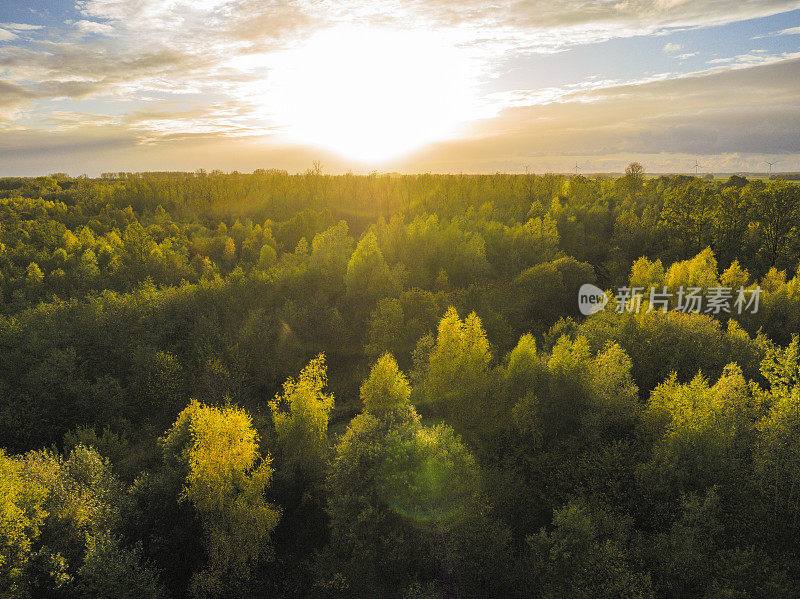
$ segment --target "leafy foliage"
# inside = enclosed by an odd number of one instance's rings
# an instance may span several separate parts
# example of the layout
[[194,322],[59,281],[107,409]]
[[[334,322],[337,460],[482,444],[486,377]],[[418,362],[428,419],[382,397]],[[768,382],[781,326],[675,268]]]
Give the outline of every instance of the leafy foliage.
[[225,593],[225,589],[245,586],[251,575],[251,569],[269,550],[269,534],[277,524],[280,512],[265,500],[264,494],[273,472],[269,459],[261,459],[258,450],[258,438],[247,413],[233,407],[215,409],[194,401],[183,411],[163,441],[164,451],[174,459],[186,461],[188,470],[184,497],[194,505],[203,523],[209,562],[207,569],[197,574],[192,581],[193,594],[200,596],[216,596]]
[[[650,177],[634,163],[618,178],[549,175],[324,175],[318,167],[298,176],[273,170],[239,173],[110,173],[100,179],[53,177],[0,180],[0,515],[0,597],[520,597],[794,597],[800,595],[800,344],[800,245],[798,185],[783,180],[709,180],[686,176]],[[645,290],[638,315],[609,308],[586,318],[577,310],[577,291],[585,283],[674,291],[684,287],[761,290],[757,312],[704,314],[651,310]]]

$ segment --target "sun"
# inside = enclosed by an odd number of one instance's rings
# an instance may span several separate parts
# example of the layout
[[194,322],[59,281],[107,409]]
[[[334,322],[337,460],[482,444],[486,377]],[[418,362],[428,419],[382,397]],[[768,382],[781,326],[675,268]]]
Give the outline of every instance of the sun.
[[476,99],[476,68],[467,53],[430,31],[407,31],[349,26],[340,26],[319,32],[298,46],[280,53],[276,56],[267,81],[270,109],[285,138],[292,142],[327,149],[347,158],[366,163],[379,163],[408,153],[434,141],[444,140],[458,134],[463,124],[476,118],[478,103]]

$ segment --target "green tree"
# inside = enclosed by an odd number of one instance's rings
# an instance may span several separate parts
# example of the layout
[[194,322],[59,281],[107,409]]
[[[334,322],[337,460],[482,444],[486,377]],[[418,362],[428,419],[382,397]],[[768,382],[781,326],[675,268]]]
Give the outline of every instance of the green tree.
[[152,569],[144,563],[137,548],[127,549],[121,546],[119,539],[106,533],[87,537],[87,546],[83,564],[78,572],[78,580],[74,596],[89,599],[166,599],[168,594]]
[[415,288],[402,293],[399,298],[382,298],[372,313],[368,329],[366,350],[369,357],[376,358],[385,353],[390,353],[406,368],[411,365],[411,356],[418,339],[433,332],[438,324],[440,311],[434,295],[430,292]]
[[797,229],[797,221],[800,214],[800,188],[787,182],[777,181],[770,181],[765,186],[752,183],[745,189],[745,193],[752,195],[751,203],[754,207],[754,220],[758,234],[762,242],[765,255],[765,260],[768,267],[775,266],[785,253],[789,240]]
[[84,557],[87,537],[107,532],[119,523],[120,509],[124,501],[123,487],[111,471],[110,464],[95,451],[79,444],[66,458],[52,451],[33,451],[14,459],[0,454],[0,466],[3,470],[2,501],[3,518],[0,524],[0,567],[7,575],[0,583],[0,592],[9,597],[45,597],[71,594]]
[[353,246],[353,240],[348,233],[349,228],[345,221],[340,221],[338,224],[315,236],[312,241],[309,265],[310,270],[324,281],[328,281],[332,289],[337,288],[343,284]]
[[270,244],[264,244],[261,248],[259,252],[258,267],[263,270],[267,270],[276,264],[277,260],[277,254],[275,249]]
[[369,232],[360,240],[347,265],[345,280],[348,298],[362,311],[368,310],[381,298],[398,294],[400,289],[398,282],[393,275],[385,261],[378,245],[376,236],[373,232]]
[[144,280],[147,275],[151,273],[151,265],[153,261],[153,253],[157,247],[156,243],[152,240],[148,233],[137,221],[127,226],[122,238],[123,244],[122,262],[123,276],[127,285],[131,286]]
[[512,354],[508,372],[509,382],[517,380],[516,386],[523,388],[515,393],[518,400],[513,412],[518,429],[539,442],[551,443],[559,438],[580,435],[589,440],[618,438],[630,431],[638,416],[638,389],[631,376],[632,362],[624,350],[617,345],[609,344],[594,356],[589,342],[581,336],[573,340],[562,336],[544,365],[540,366],[530,348],[530,341],[522,340]]
[[[475,459],[448,426],[423,427],[417,414],[408,403],[399,403],[393,408],[382,409],[379,416],[364,412],[353,419],[338,446],[328,482],[331,541],[328,551],[321,556],[321,584],[327,596],[366,597],[402,597],[405,590],[419,581],[438,589],[455,588],[458,579],[465,580],[480,567],[468,550],[467,536],[480,520],[478,505],[478,480]],[[484,528],[484,547],[490,548],[488,528]],[[397,380],[389,388],[404,385],[396,374]],[[369,377],[377,380],[380,371]]]
[[549,599],[585,598],[596,597],[641,599],[655,596],[649,575],[636,571],[627,556],[630,541],[629,524],[605,513],[593,513],[584,502],[574,500],[554,513],[552,532],[544,529],[537,534],[528,537],[535,584],[540,587],[541,597]]
[[629,196],[633,197],[640,193],[644,186],[645,176],[645,168],[638,162],[633,162],[626,166],[624,180],[625,188]]
[[680,245],[684,245],[684,251],[697,252],[710,242],[710,234],[712,230],[714,207],[718,202],[714,191],[704,184],[692,181],[684,185],[675,185],[664,194],[664,202],[661,214],[661,218]]
[[741,448],[747,445],[753,422],[757,416],[753,409],[751,390],[738,365],[729,365],[713,386],[699,374],[688,384],[679,384],[674,376],[652,391],[644,416],[644,428],[654,437],[652,457],[641,469],[639,473],[647,493],[675,501],[683,494],[702,492],[717,484],[728,490],[745,483],[739,478],[745,466],[741,461]]
[[389,412],[380,418],[367,413],[360,414],[352,420],[336,449],[335,457],[328,479],[328,510],[331,536],[328,554],[322,556],[320,582],[324,595],[346,597],[399,596],[402,588],[408,584],[410,573],[425,574],[430,578],[432,566],[429,562],[417,528],[409,524],[382,499],[378,491],[378,480],[386,476],[383,466],[390,438],[395,445],[413,439],[421,427],[419,417],[409,405]]

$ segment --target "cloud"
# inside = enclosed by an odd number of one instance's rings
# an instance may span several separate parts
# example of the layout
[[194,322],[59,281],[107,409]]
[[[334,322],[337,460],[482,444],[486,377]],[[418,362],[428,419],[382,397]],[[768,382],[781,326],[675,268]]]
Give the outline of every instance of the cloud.
[[250,107],[238,101],[220,101],[212,104],[200,104],[188,107],[177,106],[174,102],[160,102],[132,112],[124,117],[122,122],[141,134],[150,143],[170,142],[179,139],[201,136],[242,139],[255,136],[263,136],[275,131],[253,120]]
[[18,23],[0,23],[0,27],[14,31],[23,31],[38,30],[43,28],[43,26],[39,25],[24,24]]
[[706,62],[711,65],[720,65],[714,68],[720,69],[739,68],[768,64],[800,56],[800,52],[788,52],[776,55],[769,54],[764,50],[755,49],[748,53],[732,56],[713,59]]
[[[136,0],[80,0],[75,3],[81,19],[60,28],[50,26],[32,40],[20,40],[16,33],[42,28],[38,25],[0,24],[0,39],[11,43],[0,45],[0,71],[9,89],[0,88],[0,107],[19,107],[34,101],[35,110],[26,113],[33,128],[68,127],[75,139],[58,147],[67,148],[80,137],[79,124],[83,118],[88,131],[85,151],[103,138],[101,123],[120,145],[182,139],[187,145],[201,139],[227,140],[268,134],[277,123],[270,122],[261,92],[269,83],[272,52],[292,47],[321,28],[354,22],[396,28],[430,29],[474,58],[486,80],[497,74],[498,66],[521,54],[558,52],[599,41],[715,25],[775,14],[800,7],[797,0],[583,0],[579,3],[555,3],[543,0]],[[563,153],[568,143],[583,145],[578,136],[585,129],[595,148],[604,147],[626,151],[650,137],[663,139],[652,129],[659,113],[648,114],[632,102],[669,75],[653,75],[630,84],[599,79],[494,94],[486,100],[504,112],[495,124],[509,134],[487,134],[487,150],[475,149],[476,156],[496,146],[507,158],[515,153],[506,146],[512,139],[545,153],[542,143],[532,144],[526,135],[552,141]],[[717,86],[714,71],[741,70],[787,58],[750,54],[712,59],[705,81]],[[776,122],[785,127],[791,120],[783,95],[787,89],[768,86],[775,97],[759,93],[761,114],[753,107],[737,116],[763,120],[773,105]],[[672,94],[670,104],[653,98],[652,105],[671,117],[672,145],[693,138],[693,124],[680,121],[681,96]],[[731,125],[712,104],[703,103],[705,130],[710,137],[710,123]],[[697,55],[669,42],[662,49],[679,61]],[[94,108],[77,101],[88,98],[108,100],[104,114],[90,114]],[[716,100],[734,113],[730,98],[742,99],[738,92],[728,89]],[[573,133],[557,133],[567,128],[567,114],[577,119]],[[542,122],[554,123],[554,129],[540,132]],[[616,96],[623,88],[631,96],[628,101]],[[619,120],[629,110],[634,121]],[[750,146],[761,138],[751,131]],[[59,98],[58,110],[46,101]],[[586,113],[601,121],[585,121]],[[783,141],[786,129],[775,132]],[[664,92],[680,87],[672,82]],[[524,119],[518,125],[509,115]],[[43,143],[45,135],[31,138]]]
[[794,27],[766,34],[756,36],[752,38],[754,40],[786,35],[800,35],[800,27]]
[[717,155],[729,153],[792,154],[800,151],[800,141],[795,133],[800,129],[800,115],[795,108],[800,102],[800,79],[793,75],[800,69],[799,58],[759,66],[721,71],[709,71],[691,76],[577,91],[557,102],[545,105],[514,108],[504,111],[496,121],[485,123],[482,132],[444,151],[455,160],[473,161],[493,157],[509,160],[516,156],[536,157],[581,155],[600,156],[624,153]]
[[36,96],[32,92],[12,82],[0,80],[0,127],[7,127],[14,121],[19,108],[32,100]]
[[75,5],[87,19],[104,20],[121,30],[147,32],[150,41],[162,34],[174,36],[170,43],[190,46],[201,41],[212,44],[239,41],[258,47],[278,41],[291,41],[291,36],[312,29],[346,23],[355,23],[397,27],[426,26],[464,37],[462,41],[485,49],[550,52],[577,45],[646,34],[673,28],[697,27],[722,24],[770,15],[800,7],[798,0],[585,0],[578,4],[568,2],[554,3],[548,0],[285,0],[91,0],[81,0]]
[[53,81],[42,81],[30,86],[30,90],[39,98],[84,98],[97,93],[103,86],[93,81],[82,80],[62,81],[55,80]]
[[[80,43],[51,34],[49,42],[21,46],[0,54],[0,66],[11,70],[6,75],[18,81],[41,79],[88,79],[105,84],[106,91],[122,90],[126,93],[162,91],[225,91],[240,98],[242,91],[236,82],[251,77],[258,66],[242,67],[249,57],[289,47],[319,28],[355,21],[394,27],[435,29],[442,38],[470,53],[488,74],[511,55],[534,52],[556,52],[571,47],[618,37],[630,37],[673,27],[699,26],[770,14],[800,5],[799,1],[769,0],[682,0],[585,0],[580,7],[538,0],[305,0],[79,0],[75,6],[83,18],[72,25],[75,30],[105,37]],[[677,44],[666,44],[665,51],[678,51]],[[157,57],[169,57],[168,63],[158,63]]]
[[[531,98],[521,98],[518,106],[504,110],[497,118],[478,124],[470,135],[457,141],[440,143],[386,166],[387,171],[492,172],[496,170],[522,170],[526,163],[537,173],[546,170],[565,171],[578,159],[586,170],[619,170],[632,160],[642,160],[651,172],[687,172],[697,155],[710,171],[727,172],[758,169],[762,159],[777,156],[788,169],[799,168],[800,141],[795,134],[800,128],[800,79],[794,76],[800,67],[800,58],[734,69],[713,69],[689,76],[630,82],[598,81],[596,85],[574,86],[557,94],[559,99],[542,105],[521,105]],[[215,103],[213,120],[202,103],[187,109],[165,103],[160,106],[150,106],[128,114],[124,122],[113,123],[73,113],[52,114],[51,131],[0,133],[0,146],[18,148],[14,160],[3,167],[17,173],[36,165],[34,173],[68,169],[79,173],[84,171],[160,169],[165,163],[176,169],[215,168],[249,170],[267,165],[297,171],[319,158],[333,171],[344,171],[353,166],[319,150],[275,145],[266,138],[243,138],[239,130],[245,127],[248,112],[235,103]],[[18,98],[22,90],[12,87],[7,89]],[[220,129],[207,128],[215,120],[223,125]]]
[[74,24],[76,28],[82,32],[101,35],[108,35],[114,32],[114,27],[108,24],[85,20],[80,20]]
[[33,96],[31,92],[16,84],[11,82],[0,80],[0,106],[6,106],[17,103]]
[[[612,23],[618,25],[627,22],[658,27],[687,26],[712,23],[717,24],[783,12],[797,7],[797,2],[774,0],[745,0],[741,2],[729,0],[585,0],[579,3],[569,2],[555,3],[545,0],[504,0],[489,2],[481,0],[463,0],[456,2],[445,0],[404,0],[363,2],[322,2],[334,6],[357,5],[361,17],[400,12],[399,18],[403,18],[408,12],[423,13],[441,23],[461,23],[472,20],[507,24],[515,22],[527,26],[533,24],[539,27],[568,26],[590,23]],[[399,5],[405,5],[408,9],[404,12]]]
[[199,168],[249,171],[274,165],[296,172],[306,170],[314,160],[322,160],[327,167],[343,173],[349,166],[336,157],[314,149],[291,147],[272,147],[256,140],[232,140],[226,137],[206,134],[184,135],[157,146],[148,145],[146,135],[123,126],[96,121],[88,126],[76,126],[74,121],[82,115],[64,114],[62,118],[66,126],[45,131],[0,131],[0,148],[14,148],[14,152],[6,152],[0,166],[0,176],[19,175],[37,175],[49,172],[61,172],[98,174],[102,172],[162,170],[168,165],[170,169],[192,172]]
[[9,121],[14,114],[13,110],[43,98],[84,98],[96,92],[96,84],[88,81],[43,81],[24,87],[12,82],[0,80],[0,121]]
[[[397,2],[373,2],[378,18],[386,6],[391,6],[402,20],[410,13],[422,14],[439,24],[449,24],[461,27],[473,25],[500,37],[505,36],[514,48],[525,48],[530,51],[550,51],[579,44],[599,42],[622,37],[630,37],[686,28],[704,27],[763,17],[799,8],[800,2],[788,0],[746,0],[739,2],[732,0],[585,0],[579,3],[568,2],[556,3],[546,0],[505,0],[490,2],[479,0],[463,0],[459,2],[448,0],[397,0]],[[396,7],[401,4],[406,7],[405,11]]]
[[[183,83],[189,84],[194,71],[209,63],[202,57],[194,57],[172,49],[157,46],[153,49],[143,48],[135,52],[119,52],[98,41],[85,41],[81,43],[69,42],[37,42],[33,47],[11,46],[0,51],[0,69],[4,70],[9,78],[32,85],[48,81],[74,82],[91,83],[97,94],[130,94],[139,89],[174,91]],[[56,96],[64,95],[58,89]]]

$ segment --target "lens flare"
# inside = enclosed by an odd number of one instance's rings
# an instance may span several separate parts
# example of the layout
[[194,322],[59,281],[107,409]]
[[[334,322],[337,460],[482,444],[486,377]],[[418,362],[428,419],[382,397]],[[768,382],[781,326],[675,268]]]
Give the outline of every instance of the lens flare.
[[473,506],[478,493],[478,477],[474,459],[459,442],[454,439],[449,428],[438,426],[423,429],[411,438],[397,439],[390,443],[380,472],[378,488],[383,501],[400,515],[421,524],[429,523],[444,524],[455,520]]

